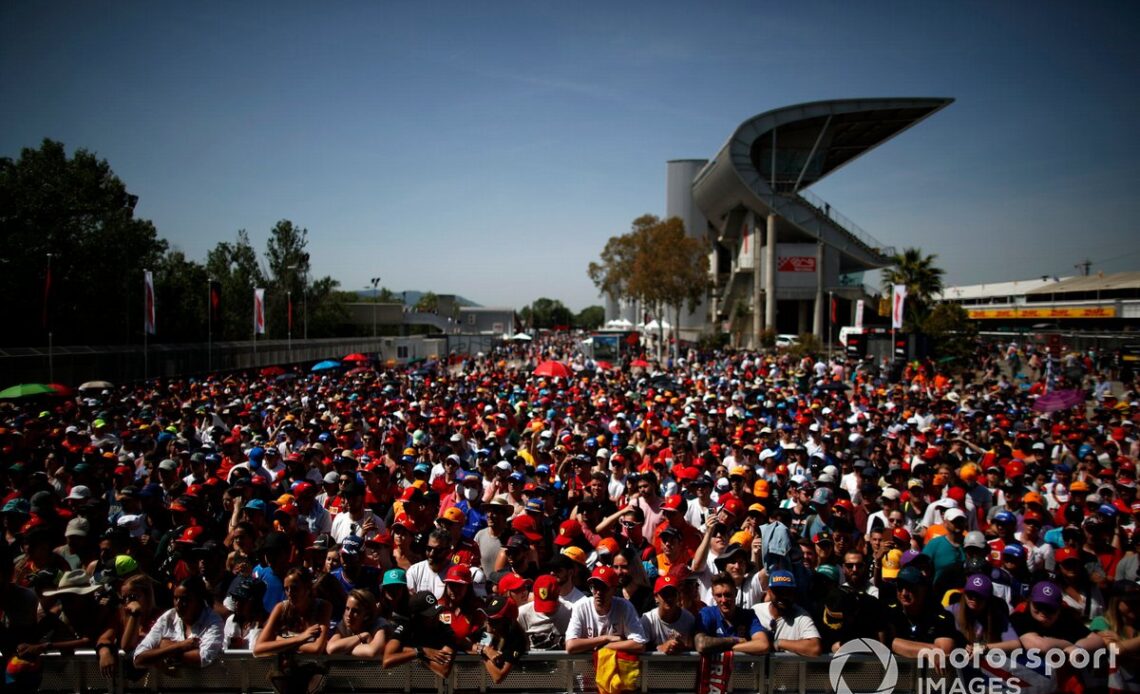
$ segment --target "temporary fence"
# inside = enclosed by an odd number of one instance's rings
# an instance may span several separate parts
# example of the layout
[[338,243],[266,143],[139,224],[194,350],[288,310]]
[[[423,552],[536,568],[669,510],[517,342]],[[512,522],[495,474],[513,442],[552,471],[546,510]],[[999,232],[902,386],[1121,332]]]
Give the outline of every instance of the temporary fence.
[[[597,691],[592,657],[558,651],[538,651],[527,655],[499,685],[492,682],[479,658],[463,655],[456,657],[449,677],[441,679],[419,662],[383,670],[377,661],[343,657],[322,658],[328,669],[324,692],[389,692],[450,694],[464,692],[546,693],[586,694]],[[270,680],[277,663],[274,657],[254,658],[249,651],[227,651],[220,661],[205,669],[179,668],[174,673],[153,668],[133,679],[120,666],[110,679],[101,674],[95,652],[85,651],[70,656],[50,655],[43,657],[42,682],[36,690],[42,694],[108,692],[115,694],[154,692],[239,692],[248,693],[273,692]],[[834,692],[832,658],[776,654],[765,656],[735,656],[729,691],[766,693],[795,692],[802,694]],[[668,655],[653,653],[640,656],[640,691],[645,694],[691,694],[701,691],[699,659],[696,655]],[[842,679],[848,691],[882,691],[886,694],[885,666],[873,656],[851,655],[842,665]],[[893,659],[898,678],[891,690],[896,694],[920,694],[917,661]]]

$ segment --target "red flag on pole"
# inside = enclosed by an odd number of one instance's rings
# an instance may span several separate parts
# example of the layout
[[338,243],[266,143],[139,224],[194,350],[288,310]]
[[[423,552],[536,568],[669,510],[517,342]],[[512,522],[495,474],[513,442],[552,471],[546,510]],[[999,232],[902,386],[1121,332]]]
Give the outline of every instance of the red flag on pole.
[[255,288],[254,297],[254,326],[255,334],[265,334],[264,292],[264,288]]
[[837,322],[838,306],[838,299],[832,297],[830,307],[830,320],[833,325]]
[[212,280],[209,284],[209,305],[210,319],[211,323],[217,322],[221,316],[220,310],[221,292],[221,286],[220,282]]
[[148,335],[152,335],[156,334],[156,314],[155,297],[153,279],[153,273],[147,269],[144,273],[144,327],[145,331]]

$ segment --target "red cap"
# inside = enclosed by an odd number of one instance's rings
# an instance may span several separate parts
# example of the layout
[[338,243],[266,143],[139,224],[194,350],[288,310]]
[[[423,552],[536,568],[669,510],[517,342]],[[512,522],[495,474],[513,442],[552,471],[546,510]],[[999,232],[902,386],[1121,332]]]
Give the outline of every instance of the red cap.
[[598,565],[592,573],[588,581],[597,581],[602,583],[609,589],[613,589],[617,587],[618,583],[618,577],[615,569],[609,566],[603,565]]
[[184,529],[176,541],[177,543],[197,544],[200,537],[204,534],[205,530],[203,527],[197,526],[191,526]]
[[964,502],[966,494],[965,488],[960,487],[951,487],[947,493],[947,497],[956,501],[960,504]]
[[680,511],[685,504],[684,498],[678,494],[674,494],[666,497],[662,506],[662,511]]
[[571,519],[561,523],[558,534],[554,540],[554,544],[561,546],[567,546],[583,535],[580,523],[577,520]]
[[297,505],[291,501],[286,503],[285,503],[278,506],[275,513],[284,513],[293,516],[299,515],[300,511]]
[[530,586],[530,581],[516,573],[512,572],[505,575],[499,580],[498,587],[498,592],[504,595],[507,591],[520,590]]
[[294,487],[293,492],[294,496],[297,497],[309,492],[315,491],[315,486],[311,482],[305,481],[299,483]]
[[834,508],[843,508],[845,511],[852,512],[854,511],[854,506],[850,500],[846,499],[838,499],[834,504]]
[[535,580],[533,589],[534,593],[534,602],[536,611],[543,614],[551,614],[557,611],[559,605],[558,594],[558,583],[557,578],[549,574],[545,574]]
[[734,516],[740,516],[744,511],[744,506],[742,502],[735,498],[729,498],[722,504],[721,508]]
[[679,589],[679,580],[674,575],[666,574],[657,578],[654,587],[654,595],[661,593],[664,589],[669,588]]
[[1023,522],[1027,520],[1035,520],[1040,523],[1044,523],[1044,516],[1040,512],[1033,510],[1027,510],[1023,515]]
[[1068,547],[1064,547],[1057,550],[1054,554],[1054,558],[1057,563],[1060,563],[1070,559],[1079,558],[1077,551]]
[[186,496],[196,497],[200,495],[204,489],[204,485],[200,484],[194,484],[189,486],[186,492]]
[[443,582],[448,582],[461,583],[467,585],[471,584],[471,576],[470,571],[466,565],[454,564],[448,568]]
[[1007,478],[1014,479],[1022,477],[1025,472],[1025,467],[1023,462],[1019,460],[1012,460],[1005,466],[1005,477]]
[[410,531],[414,530],[414,525],[406,513],[401,512],[401,513],[395,515],[391,524],[390,527],[400,526]]
[[522,514],[512,519],[511,523],[512,527],[515,531],[524,535],[530,542],[541,542],[542,536],[538,524],[534,517],[528,514]]
[[911,534],[905,528],[897,527],[892,530],[892,538],[905,543],[909,543],[911,540]]

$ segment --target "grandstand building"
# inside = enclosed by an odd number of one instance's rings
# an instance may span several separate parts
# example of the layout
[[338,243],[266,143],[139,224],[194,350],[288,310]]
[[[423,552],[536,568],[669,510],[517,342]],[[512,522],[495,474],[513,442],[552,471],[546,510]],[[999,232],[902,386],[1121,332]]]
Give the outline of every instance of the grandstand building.
[[[849,324],[853,301],[868,297],[862,285],[862,273],[889,266],[894,249],[879,242],[808,189],[824,177],[951,104],[952,98],[884,98],[820,101],[785,107],[756,115],[739,125],[719,152],[711,160],[678,160],[668,162],[666,215],[681,217],[688,234],[709,239],[712,288],[701,307],[681,317],[680,338],[691,339],[709,330],[726,329],[735,321],[749,321],[748,343],[767,328],[780,333],[812,333],[823,338],[829,297],[838,301],[838,324]],[[622,312],[610,302],[607,319]]]

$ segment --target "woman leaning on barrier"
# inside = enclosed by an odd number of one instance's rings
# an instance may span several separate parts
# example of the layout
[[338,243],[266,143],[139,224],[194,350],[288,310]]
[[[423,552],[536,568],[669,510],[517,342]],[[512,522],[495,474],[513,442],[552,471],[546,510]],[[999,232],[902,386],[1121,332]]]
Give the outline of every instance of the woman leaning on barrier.
[[173,668],[184,665],[202,667],[210,666],[220,656],[223,649],[222,619],[207,605],[208,598],[204,584],[199,577],[191,577],[180,582],[174,592],[174,607],[161,615],[134,651],[134,666],[140,668],[161,664]]
[[366,659],[378,659],[383,653],[386,640],[385,631],[388,622],[380,616],[377,600],[370,591],[355,589],[348,593],[343,616],[334,629],[329,639],[326,650],[329,655],[343,654]]
[[1104,641],[1109,649],[1116,653],[1116,671],[1109,674],[1109,684],[1112,689],[1124,691],[1140,691],[1140,585],[1131,581],[1117,581],[1114,585],[1113,594],[1109,601],[1108,608],[1104,615],[1093,620],[1091,627]]
[[107,677],[113,676],[116,666],[119,652],[133,653],[139,644],[147,635],[160,615],[155,603],[153,580],[143,574],[137,574],[130,577],[119,586],[117,594],[119,606],[117,611],[108,627],[99,638],[96,646],[101,672]]
[[277,692],[310,691],[318,690],[328,669],[322,664],[315,662],[298,663],[297,656],[324,655],[328,639],[332,607],[329,603],[314,596],[312,576],[306,568],[292,568],[284,576],[285,599],[274,607],[264,628],[259,635],[253,648],[253,654],[258,657],[278,655],[278,671],[270,677]]

